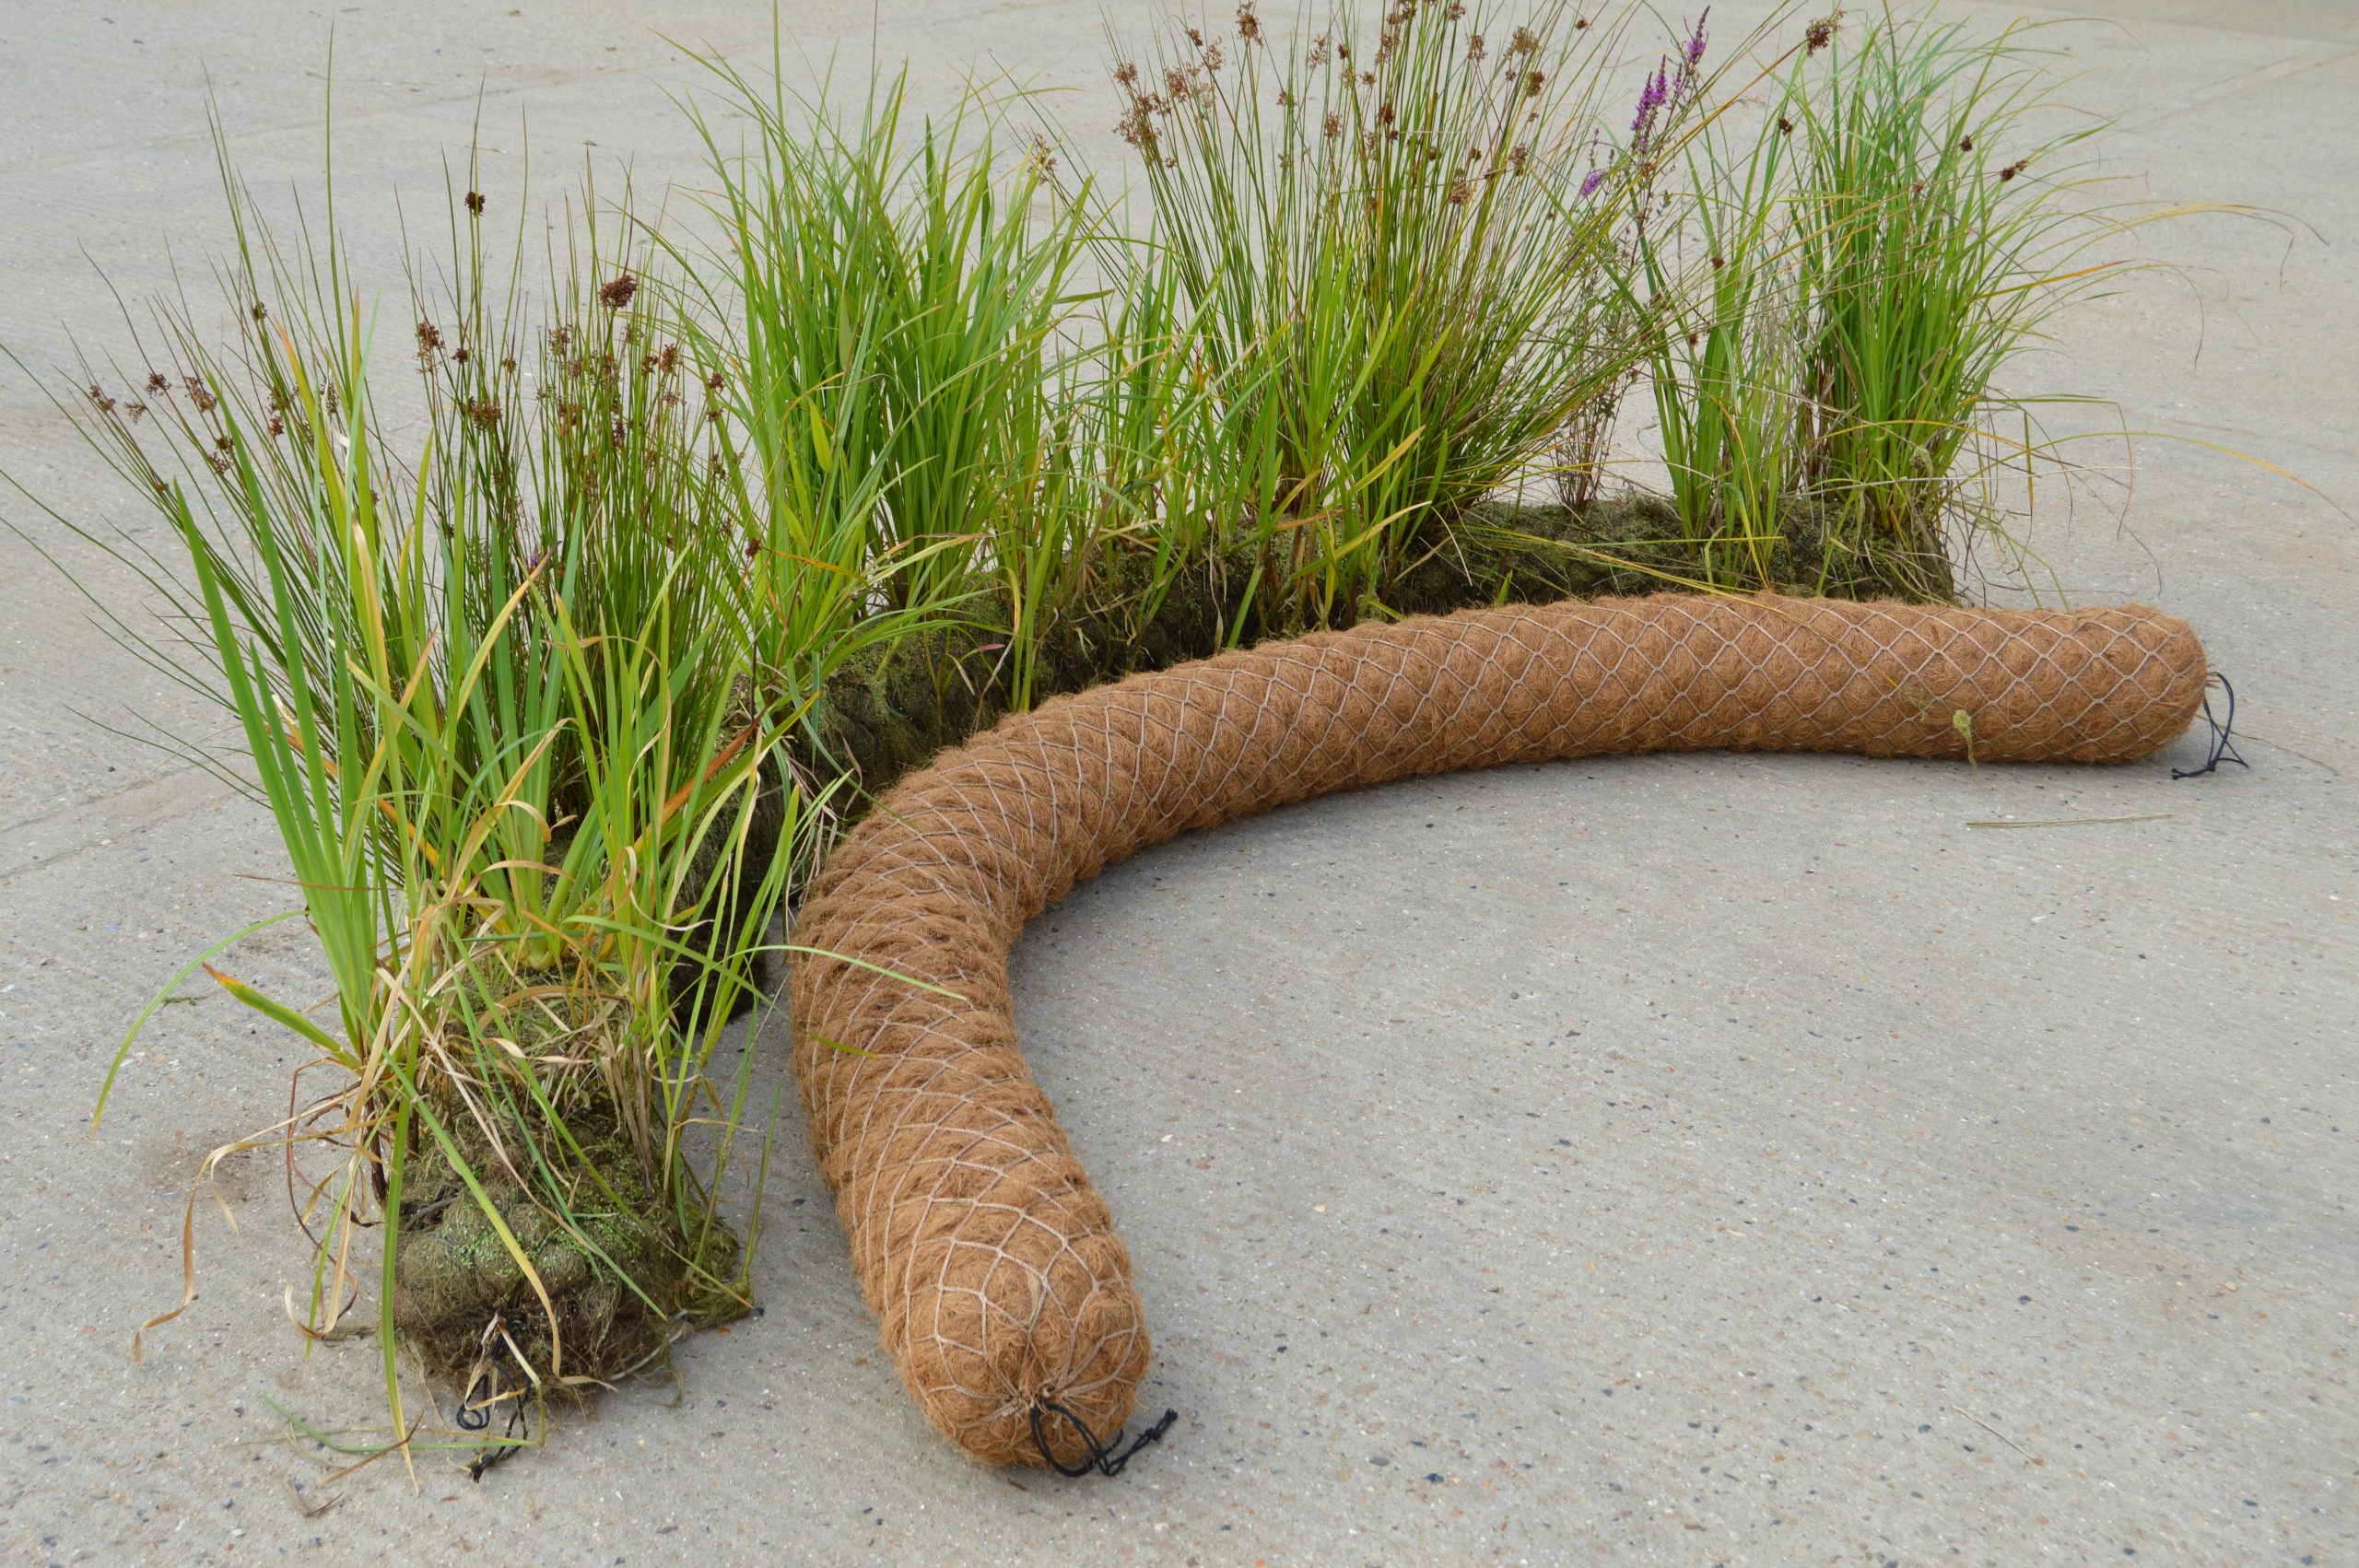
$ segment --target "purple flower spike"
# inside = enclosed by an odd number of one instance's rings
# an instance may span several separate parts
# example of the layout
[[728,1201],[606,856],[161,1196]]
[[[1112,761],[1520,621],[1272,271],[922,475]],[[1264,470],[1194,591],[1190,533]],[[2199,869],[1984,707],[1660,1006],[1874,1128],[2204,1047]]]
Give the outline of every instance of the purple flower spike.
[[1676,76],[1670,88],[1670,98],[1674,100],[1683,98],[1696,82],[1699,65],[1707,48],[1705,27],[1709,12],[1708,6],[1698,18],[1693,32],[1684,47]]
[[1591,171],[1586,176],[1579,188],[1579,197],[1584,200],[1590,197],[1603,181],[1607,171],[1602,168]]
[[1632,124],[1634,151],[1642,152],[1649,140],[1658,114],[1673,95],[1666,64],[1659,64],[1657,72],[1644,85]]
[[1659,72],[1657,76],[1649,79],[1644,84],[1632,125],[1633,134],[1643,139],[1661,103],[1660,83],[1661,79]]

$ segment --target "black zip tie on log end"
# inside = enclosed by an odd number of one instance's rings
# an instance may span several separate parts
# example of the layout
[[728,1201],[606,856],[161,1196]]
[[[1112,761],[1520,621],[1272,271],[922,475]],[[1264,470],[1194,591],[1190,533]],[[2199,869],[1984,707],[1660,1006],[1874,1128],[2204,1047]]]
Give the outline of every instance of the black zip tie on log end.
[[[1074,1412],[1059,1402],[1049,1400],[1034,1405],[1029,1415],[1031,1431],[1042,1458],[1048,1466],[1070,1479],[1095,1473],[1109,1478],[1118,1476],[1142,1449],[1162,1439],[1178,1420],[1178,1410],[1168,1409],[1157,1422],[1144,1430],[1120,1453],[1111,1452]],[[1067,1466],[1056,1458],[1049,1442],[1044,1417],[1051,1412],[1062,1417],[1082,1436],[1090,1457],[1078,1466]],[[1121,1443],[1121,1433],[1116,1433],[1113,1443]]]
[[2170,777],[2174,781],[2201,777],[2214,772],[2223,761],[2234,762],[2237,766],[2248,768],[2248,765],[2235,749],[2231,737],[2236,700],[2232,686],[2224,675],[2215,671],[2210,674],[2207,684],[2217,684],[2225,696],[2225,719],[2214,719],[2209,696],[2204,698],[2201,713],[2213,736],[2209,755],[2203,766],[2190,770],[2172,769]]

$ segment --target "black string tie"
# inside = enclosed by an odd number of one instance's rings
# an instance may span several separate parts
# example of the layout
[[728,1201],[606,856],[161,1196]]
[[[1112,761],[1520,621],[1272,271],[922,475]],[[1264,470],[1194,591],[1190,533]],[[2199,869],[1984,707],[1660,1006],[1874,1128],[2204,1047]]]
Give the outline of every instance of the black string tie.
[[[520,1381],[511,1396],[502,1400],[499,1363],[507,1347],[495,1344],[486,1363],[471,1377],[455,1417],[457,1426],[469,1433],[486,1433],[491,1424],[493,1407],[503,1402],[509,1405],[508,1421],[501,1439],[491,1440],[467,1468],[471,1480],[479,1483],[487,1470],[510,1457],[531,1439],[524,1404],[526,1385]],[[480,1401],[475,1397],[478,1387],[487,1390]]]
[[[1109,1452],[1078,1416],[1061,1403],[1050,1399],[1035,1405],[1030,1411],[1030,1427],[1041,1457],[1049,1466],[1068,1478],[1078,1478],[1094,1472],[1109,1478],[1118,1476],[1141,1449],[1162,1439],[1177,1421],[1178,1411],[1168,1409],[1159,1421],[1143,1431],[1120,1453]],[[1078,1466],[1067,1466],[1056,1458],[1049,1442],[1044,1416],[1051,1412],[1061,1417],[1082,1436],[1090,1457]],[[1118,1431],[1114,1440],[1119,1445],[1122,1438]]]
[[2235,749],[2231,738],[2236,705],[2233,688],[2225,676],[2218,672],[2212,672],[2207,684],[2216,683],[2225,696],[2225,719],[2215,719],[2208,694],[2204,699],[2201,713],[2212,734],[2209,755],[2203,766],[2191,770],[2172,769],[2171,779],[2176,780],[2196,778],[2214,772],[2224,760],[2248,768],[2248,765]]

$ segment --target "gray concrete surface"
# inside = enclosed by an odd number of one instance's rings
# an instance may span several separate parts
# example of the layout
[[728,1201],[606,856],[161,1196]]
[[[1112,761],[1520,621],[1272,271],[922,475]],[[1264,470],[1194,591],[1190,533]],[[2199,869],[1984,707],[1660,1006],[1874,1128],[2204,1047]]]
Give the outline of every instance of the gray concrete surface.
[[[85,1121],[102,1062],[139,1000],[199,946],[280,902],[277,844],[261,813],[107,731],[129,707],[185,714],[97,632],[28,547],[0,536],[0,1559],[199,1562],[398,1551],[406,1561],[1438,1562],[2337,1563],[2359,1561],[2355,1178],[2359,1174],[2359,850],[2353,826],[2359,527],[2319,498],[2201,444],[2142,438],[2130,532],[2091,511],[2039,535],[2076,596],[2156,600],[2193,618],[2240,689],[2252,770],[2174,785],[2165,761],[2113,773],[1697,756],[1467,776],[1302,808],[1158,850],[1086,887],[1027,936],[1017,956],[1027,1046],[1125,1228],[1159,1338],[1147,1399],[1182,1411],[1173,1437],[1115,1483],[982,1472],[928,1434],[876,1351],[822,1192],[791,1126],[772,1171],[763,1317],[683,1347],[683,1386],[628,1388],[480,1486],[430,1464],[415,1490],[386,1466],[323,1490],[318,1460],[277,1443],[266,1398],[334,1426],[375,1416],[370,1345],[301,1354],[279,1300],[302,1266],[269,1167],[231,1168],[236,1233],[201,1213],[201,1299],[132,1363],[130,1328],[177,1295],[180,1197],[198,1153],[274,1115],[294,1054],[220,997],[169,1010],[95,1136]],[[209,69],[244,167],[264,186],[316,185],[322,64],[333,27],[345,216],[393,253],[393,193],[430,199],[476,111],[511,170],[527,115],[544,194],[587,152],[658,186],[694,169],[663,89],[687,75],[641,7],[589,0],[351,6],[11,0],[0,18],[0,338],[42,365],[63,358],[62,323],[117,342],[97,263],[135,297],[220,237],[201,109]],[[2148,275],[2068,324],[2059,368],[2145,429],[2253,451],[2346,502],[2359,497],[2358,28],[2346,6],[2106,0],[2110,24],[2069,30],[2081,105],[2119,119],[2102,149],[2157,194],[2250,203],[2280,222],[2201,219],[2152,235],[2185,275]],[[1083,88],[1070,116],[1107,145],[1092,4],[795,6],[802,40],[916,55],[929,93],[986,54],[1038,82]],[[0,391],[5,465],[77,520],[132,514],[28,388]],[[767,6],[687,0],[660,8],[666,30],[756,53]],[[241,958],[253,978],[299,990],[318,972],[301,940],[280,931]],[[1998,831],[1969,822],[2153,813],[2162,822]],[[6,512],[86,569],[97,567],[11,497]]]

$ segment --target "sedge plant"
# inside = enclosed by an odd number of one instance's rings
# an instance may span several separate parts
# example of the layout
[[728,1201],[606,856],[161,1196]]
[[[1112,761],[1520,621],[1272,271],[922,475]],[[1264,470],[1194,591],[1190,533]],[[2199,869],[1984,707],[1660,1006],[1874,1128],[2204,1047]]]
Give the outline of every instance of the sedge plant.
[[[720,1210],[748,1092],[744,1069],[721,1066],[728,1019],[755,996],[764,934],[792,877],[808,802],[778,764],[781,720],[747,634],[757,598],[704,394],[623,245],[552,254],[553,322],[531,328],[517,291],[487,288],[486,198],[453,187],[447,287],[414,283],[410,325],[386,333],[358,292],[332,216],[284,245],[220,153],[236,244],[216,273],[238,335],[219,345],[186,289],[161,301],[131,364],[86,367],[87,394],[67,405],[94,448],[164,521],[182,562],[55,518],[137,573],[158,608],[154,629],[97,609],[128,645],[227,708],[237,746],[187,745],[271,811],[334,988],[324,1010],[267,993],[202,960],[227,991],[311,1046],[285,1119],[255,1139],[285,1148],[297,1218],[312,1243],[310,1287],[288,1315],[316,1342],[370,1296],[397,1445],[412,1446],[398,1353],[405,1345],[462,1388],[456,1446],[513,1445],[525,1404],[590,1388],[659,1358],[677,1333],[747,1308],[745,1253]],[[422,404],[423,433],[405,450],[391,435]]]
[[[1709,93],[1693,73],[1703,32],[1643,86],[1624,160],[1642,170],[1627,281],[1650,315],[1649,371],[1674,508],[1703,581],[1729,589],[1790,581],[1822,593],[1895,592],[1940,602],[1956,593],[1954,562],[2005,523],[1993,498],[1995,476],[2057,459],[2034,414],[2041,400],[2005,390],[2001,377],[2062,308],[2096,291],[2130,262],[2097,255],[2149,216],[2091,203],[2067,156],[2094,128],[2056,124],[2048,76],[2022,25],[1993,34],[1889,8],[1857,19],[1839,13],[1810,19],[1794,46],[1726,92]],[[1675,139],[1658,127],[1686,103],[1690,127]],[[1799,533],[1814,548],[1785,551]]]
[[856,118],[831,108],[826,81],[810,96],[790,89],[781,59],[766,78],[707,59],[726,103],[752,130],[741,144],[725,144],[699,104],[686,107],[705,142],[715,191],[709,204],[723,240],[693,265],[701,291],[699,356],[722,376],[737,436],[743,526],[766,559],[783,605],[798,600],[796,641],[830,644],[878,610],[941,611],[1031,543],[1054,420],[1050,412],[1058,342],[1087,296],[1080,274],[1096,232],[1087,192],[1050,201],[1050,159],[1029,146],[1009,159],[1005,105],[963,93],[945,121],[910,124],[906,75],[874,77]]
[[1611,397],[1639,352],[1610,285],[1622,187],[1601,193],[1590,168],[1591,125],[1623,24],[1593,24],[1566,5],[1546,5],[1515,26],[1452,0],[1398,0],[1371,34],[1343,14],[1320,33],[1276,44],[1253,4],[1238,6],[1233,29],[1189,28],[1114,70],[1126,110],[1118,131],[1141,158],[1154,264],[1175,272],[1197,333],[1194,348],[1224,392],[1224,446],[1203,454],[1201,468],[1230,474],[1282,626],[1339,624],[1384,610],[1383,590],[1403,568],[1449,544],[1450,526],[1477,500],[1545,459],[1565,430]]
[[2036,399],[2007,390],[2002,378],[2020,352],[2040,342],[2056,312],[2106,287],[2130,261],[2099,254],[2146,216],[2095,204],[2070,157],[2095,125],[2055,125],[2049,77],[2024,23],[1990,35],[1917,11],[1886,11],[1846,26],[1819,23],[1789,73],[1780,114],[1792,142],[1795,275],[1807,323],[1801,347],[1798,488],[1816,501],[1852,557],[1890,563],[1877,571],[1916,595],[1944,600],[1955,592],[1953,559],[1971,548],[1976,530],[2001,524],[1987,497],[1990,475],[2050,456],[2035,433]]

